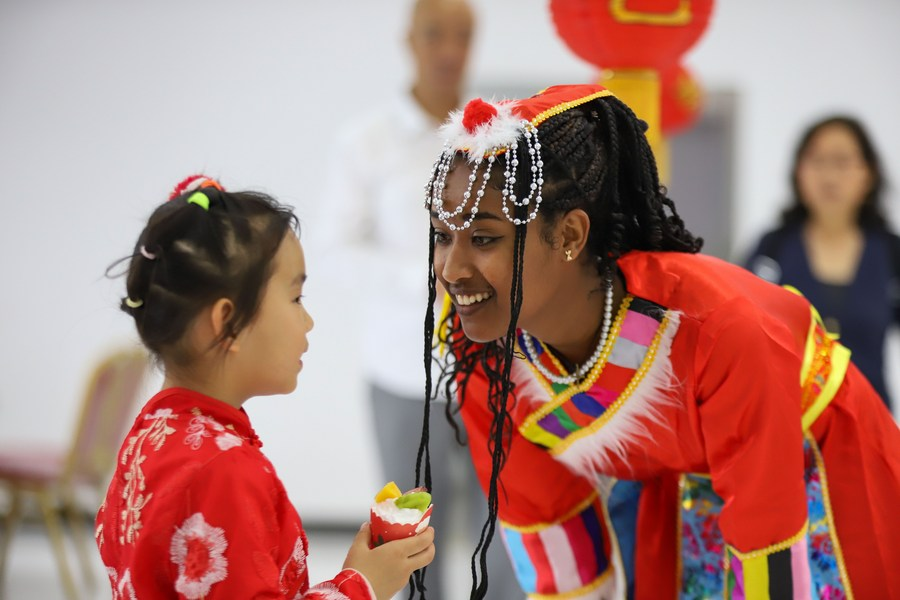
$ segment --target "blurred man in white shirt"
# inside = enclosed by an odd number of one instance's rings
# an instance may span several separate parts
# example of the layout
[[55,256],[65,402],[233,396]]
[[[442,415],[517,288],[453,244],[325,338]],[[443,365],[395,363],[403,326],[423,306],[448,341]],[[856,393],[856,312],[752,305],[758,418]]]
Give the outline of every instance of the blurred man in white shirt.
[[[350,122],[340,131],[331,160],[322,212],[312,231],[340,255],[356,289],[366,290],[357,297],[362,315],[362,361],[371,399],[374,423],[385,479],[394,479],[403,490],[414,486],[416,456],[422,423],[425,392],[423,322],[427,300],[429,213],[423,208],[424,186],[442,146],[435,130],[462,101],[465,72],[475,24],[473,12],[466,0],[415,0],[407,40],[416,67],[412,88],[397,95],[393,102]],[[465,448],[456,443],[452,429],[445,419],[443,402],[434,405],[430,422],[432,485],[436,508],[431,522],[436,531],[437,556],[427,575],[428,600],[449,599],[447,566],[452,530],[465,529],[473,551],[488,510]],[[524,598],[502,546],[497,543],[488,568],[493,599],[508,600]],[[464,525],[449,523],[454,499],[466,505]]]

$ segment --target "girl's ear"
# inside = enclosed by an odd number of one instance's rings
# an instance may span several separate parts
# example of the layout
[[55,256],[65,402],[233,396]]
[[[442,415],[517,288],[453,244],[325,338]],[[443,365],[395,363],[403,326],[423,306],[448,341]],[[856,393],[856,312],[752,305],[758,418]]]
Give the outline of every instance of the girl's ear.
[[[224,298],[220,298],[210,308],[208,314],[208,323],[213,334],[213,339],[220,339],[225,332],[229,330],[229,322],[233,315],[235,309],[234,304],[230,299]],[[223,341],[227,351],[239,351],[239,346],[238,336],[228,336]]]
[[571,210],[561,217],[557,223],[555,238],[561,241],[561,249],[566,261],[573,261],[579,257],[587,244],[591,224],[589,215],[581,208]]

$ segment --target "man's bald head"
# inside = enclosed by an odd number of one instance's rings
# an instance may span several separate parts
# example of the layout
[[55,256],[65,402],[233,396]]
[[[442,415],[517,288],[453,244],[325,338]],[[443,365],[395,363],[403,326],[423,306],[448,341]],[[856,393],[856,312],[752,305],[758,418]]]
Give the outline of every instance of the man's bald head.
[[436,93],[459,95],[463,83],[474,26],[474,13],[467,0],[416,0],[413,7],[408,39],[416,65],[416,87],[425,87]]
[[474,14],[472,8],[467,0],[415,0],[412,10],[412,15],[411,24],[415,27],[416,20],[422,18],[429,18],[429,11],[459,11],[460,14],[465,14],[472,23],[474,22]]

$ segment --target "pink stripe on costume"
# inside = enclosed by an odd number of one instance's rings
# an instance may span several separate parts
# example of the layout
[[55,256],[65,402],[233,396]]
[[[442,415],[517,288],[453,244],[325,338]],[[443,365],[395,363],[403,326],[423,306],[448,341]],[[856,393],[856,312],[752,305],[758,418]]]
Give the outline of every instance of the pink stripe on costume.
[[539,535],[550,563],[556,582],[556,592],[565,592],[576,589],[582,585],[577,566],[577,562],[565,530],[560,526],[553,526],[541,531]]
[[628,311],[623,322],[621,327],[620,336],[640,345],[649,346],[660,326],[660,322],[648,316],[632,311]]
[[[740,559],[736,556],[730,555],[731,569],[735,576],[735,586],[732,591],[731,600],[745,600],[743,570],[743,566]],[[726,580],[726,586],[728,585]]]
[[577,562],[576,566],[581,579],[581,585],[586,585],[592,581],[597,573],[597,566],[593,542],[582,521],[581,516],[578,515],[561,524],[568,538],[569,544],[572,549]]
[[538,534],[522,534],[522,542],[534,568],[536,573],[535,592],[541,594],[552,594],[557,591],[552,569],[543,543]]
[[600,386],[598,382],[593,385],[587,393],[595,400],[603,406],[607,408],[618,399],[620,392],[616,392]]
[[793,591],[793,598],[796,600],[807,600],[812,597],[811,582],[811,575],[809,566],[808,545],[808,536],[805,536],[790,548],[791,554],[791,564]]

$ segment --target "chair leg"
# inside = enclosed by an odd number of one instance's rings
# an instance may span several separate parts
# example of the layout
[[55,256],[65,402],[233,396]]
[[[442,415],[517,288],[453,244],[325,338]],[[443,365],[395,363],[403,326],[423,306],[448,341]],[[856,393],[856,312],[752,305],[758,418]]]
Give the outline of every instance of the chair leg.
[[16,528],[21,517],[21,495],[20,490],[16,487],[12,487],[10,491],[10,508],[3,520],[4,528],[2,540],[0,540],[0,597],[2,597],[5,586],[6,561],[10,544]]
[[56,507],[51,494],[46,488],[37,492],[39,502],[58,563],[63,585],[67,596],[71,600],[78,600],[79,596],[66,556],[65,542],[61,525],[56,512]]
[[64,514],[69,527],[71,530],[84,575],[85,581],[91,590],[95,590],[97,584],[91,561],[91,552],[92,544],[85,532],[85,524],[78,510],[72,493],[65,493],[64,508]]

